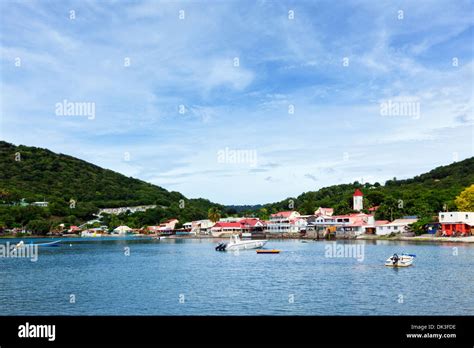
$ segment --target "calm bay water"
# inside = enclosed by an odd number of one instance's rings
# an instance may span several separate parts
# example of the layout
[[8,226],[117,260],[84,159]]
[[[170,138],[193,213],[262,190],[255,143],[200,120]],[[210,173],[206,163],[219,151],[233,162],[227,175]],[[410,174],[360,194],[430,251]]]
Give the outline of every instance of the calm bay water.
[[[215,240],[171,240],[157,241],[147,240],[79,241],[75,239],[55,248],[40,248],[38,262],[32,262],[28,259],[0,258],[0,315],[474,315],[474,245],[448,244],[418,244],[406,242],[372,241],[336,242],[340,244],[353,244],[364,245],[364,260],[360,262],[353,258],[325,258],[325,242],[269,241],[267,248],[279,248],[283,253],[274,255],[259,255],[252,251],[242,251],[237,254],[214,251]],[[383,264],[388,255],[404,252],[418,255],[413,267],[400,269],[386,268]],[[75,296],[76,303],[70,303],[70,294]],[[124,252],[126,247],[131,248],[129,257]],[[1,243],[16,241],[3,239]]]

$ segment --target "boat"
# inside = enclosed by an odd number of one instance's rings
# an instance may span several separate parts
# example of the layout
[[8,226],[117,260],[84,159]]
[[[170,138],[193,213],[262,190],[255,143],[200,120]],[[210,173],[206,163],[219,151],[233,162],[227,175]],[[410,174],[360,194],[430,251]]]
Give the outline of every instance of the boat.
[[152,239],[159,240],[163,240],[169,238],[166,236],[155,236],[157,237],[152,237]]
[[279,254],[280,252],[280,250],[274,249],[259,249],[255,251],[259,254]]
[[233,251],[240,250],[255,249],[263,247],[267,242],[267,240],[241,240],[239,236],[234,234],[230,238],[229,243],[222,242],[217,245],[215,249],[217,251]]
[[58,241],[54,241],[45,243],[34,243],[26,244],[22,241],[21,241],[14,247],[17,249],[22,248],[28,245],[34,246],[49,247],[58,247],[61,242],[61,240],[56,240]]
[[41,243],[34,244],[32,245],[36,245],[44,247],[56,247],[60,245],[61,241],[62,240],[56,240],[58,241],[54,241],[46,243]]
[[412,265],[415,257],[416,257],[416,255],[410,254],[406,254],[402,253],[400,257],[396,254],[395,254],[387,259],[385,263],[385,266],[390,267],[407,267]]

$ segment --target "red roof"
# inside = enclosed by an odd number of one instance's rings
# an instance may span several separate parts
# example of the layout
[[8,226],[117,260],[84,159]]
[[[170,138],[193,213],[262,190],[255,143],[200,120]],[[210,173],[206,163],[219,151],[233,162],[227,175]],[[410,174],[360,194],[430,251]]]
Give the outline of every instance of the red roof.
[[238,222],[218,222],[212,227],[231,227],[240,228],[241,226],[242,225]]
[[356,189],[353,195],[354,196],[363,196],[363,193],[358,189]]
[[253,218],[246,218],[248,219],[243,219],[238,222],[243,226],[248,225],[252,227],[256,225],[256,223],[260,221],[259,219]]
[[368,209],[370,211],[376,211],[379,207],[380,206],[375,206]]
[[290,217],[291,215],[294,211],[281,211],[283,212],[274,213],[276,214],[271,214],[272,217],[282,216],[283,217]]
[[379,226],[387,224],[391,221],[388,220],[376,220],[375,223],[376,226]]

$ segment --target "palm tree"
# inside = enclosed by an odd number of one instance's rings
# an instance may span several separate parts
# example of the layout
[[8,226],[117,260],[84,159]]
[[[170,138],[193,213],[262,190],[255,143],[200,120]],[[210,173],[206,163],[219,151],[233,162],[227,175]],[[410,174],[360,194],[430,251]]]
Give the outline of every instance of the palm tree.
[[218,208],[216,207],[211,207],[208,211],[208,219],[215,223],[216,222],[221,218],[221,214]]

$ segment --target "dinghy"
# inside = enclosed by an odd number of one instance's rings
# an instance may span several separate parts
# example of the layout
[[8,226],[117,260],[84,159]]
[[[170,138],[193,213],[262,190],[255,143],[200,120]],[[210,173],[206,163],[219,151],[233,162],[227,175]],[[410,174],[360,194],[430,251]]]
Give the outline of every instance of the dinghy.
[[400,257],[399,255],[395,254],[386,260],[385,265],[385,266],[390,267],[407,267],[412,265],[415,257],[417,256],[415,255],[402,253]]
[[22,248],[28,245],[36,246],[40,247],[56,247],[60,245],[61,241],[62,240],[56,240],[58,241],[54,241],[45,243],[34,243],[26,244],[22,241],[21,241],[14,247],[17,249]]
[[54,241],[45,243],[40,243],[34,244],[32,245],[36,245],[44,247],[56,247],[60,245],[61,241],[62,240],[56,240],[58,241]]
[[256,253],[261,254],[279,254],[280,252],[280,250],[274,249],[260,249],[256,250]]

